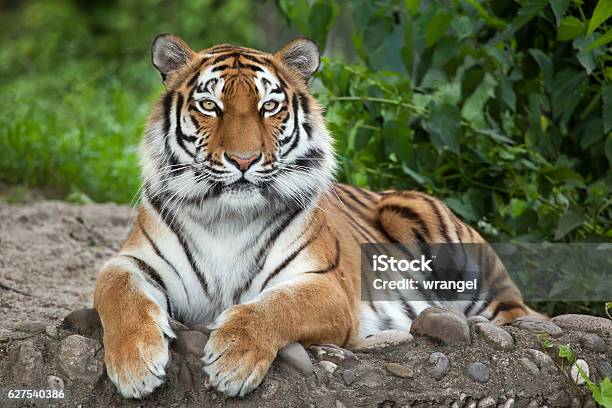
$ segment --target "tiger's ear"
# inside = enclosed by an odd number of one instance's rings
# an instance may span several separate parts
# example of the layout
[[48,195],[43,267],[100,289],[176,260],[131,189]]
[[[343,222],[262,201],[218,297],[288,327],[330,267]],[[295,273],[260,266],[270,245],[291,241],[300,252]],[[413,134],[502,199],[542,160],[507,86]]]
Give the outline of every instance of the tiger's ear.
[[164,33],[157,36],[154,40],[152,46],[152,63],[160,73],[164,82],[169,74],[176,70],[191,60],[195,54],[183,40],[176,36],[166,33]]
[[318,69],[320,62],[320,53],[318,45],[312,40],[305,38],[297,38],[288,43],[279,51],[274,55],[278,58],[286,65],[301,74],[306,83]]

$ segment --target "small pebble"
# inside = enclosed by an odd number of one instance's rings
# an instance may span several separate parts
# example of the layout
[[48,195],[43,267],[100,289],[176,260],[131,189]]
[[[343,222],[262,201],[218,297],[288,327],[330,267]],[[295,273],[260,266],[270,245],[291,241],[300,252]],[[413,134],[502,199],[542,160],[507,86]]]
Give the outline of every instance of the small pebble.
[[545,353],[541,351],[533,349],[527,349],[523,351],[526,353],[527,357],[537,365],[540,370],[547,369],[554,369],[556,368],[552,359],[552,358]]
[[414,377],[414,373],[413,370],[405,366],[395,363],[387,363],[385,366],[386,370],[390,373],[398,377],[403,378],[410,378]]
[[489,396],[482,398],[479,402],[477,406],[479,408],[488,408],[495,407],[496,403],[496,400],[490,396]]
[[336,399],[335,406],[337,408],[346,408],[346,407],[341,401],[337,400]]
[[466,403],[465,407],[463,408],[476,408],[477,406],[477,401],[470,398]]
[[172,343],[172,349],[178,353],[183,355],[190,354],[194,355],[198,357],[202,357],[204,352],[204,347],[207,340],[207,336],[199,331],[180,331],[176,332],[175,331],[176,337]]
[[577,359],[571,368],[570,373],[570,377],[574,383],[578,385],[583,385],[587,383],[585,379],[580,372],[578,368],[579,368],[583,371],[587,378],[589,377],[589,367],[586,361],[581,359]]
[[396,330],[385,330],[378,333],[371,335],[359,340],[354,350],[363,352],[366,351],[378,350],[410,342],[414,340],[412,335],[408,332]]
[[343,382],[348,386],[352,385],[355,382],[356,376],[353,370],[349,369],[345,369],[342,374]]
[[312,362],[304,347],[298,343],[291,343],[278,351],[277,358],[291,368],[305,375],[311,375],[314,370]]
[[50,389],[55,390],[63,390],[65,385],[63,380],[59,377],[53,375],[49,375],[47,378],[47,383]]
[[433,378],[439,379],[443,377],[449,369],[450,363],[448,357],[444,354],[440,352],[434,352],[429,356],[428,363],[432,366],[429,371]]
[[84,308],[72,312],[64,318],[61,327],[63,329],[75,332],[82,335],[91,335],[97,333],[102,327],[100,318],[96,310],[91,308]]
[[335,363],[328,361],[322,360],[324,361],[319,361],[317,364],[327,372],[329,373],[333,373],[335,370],[337,366]]
[[489,380],[489,370],[488,366],[484,364],[479,362],[469,364],[466,368],[466,374],[471,378],[477,382],[482,383],[487,383]]
[[611,364],[605,361],[600,361],[597,368],[602,377],[607,377],[611,379],[612,381],[612,368]]
[[475,325],[476,330],[484,339],[488,343],[495,348],[499,350],[509,351],[514,349],[514,341],[511,335],[507,331],[500,327],[494,324],[490,323],[479,323]]
[[414,321],[411,326],[410,333],[416,336],[427,336],[438,340],[446,344],[470,344],[471,341],[469,327],[466,317],[460,312],[456,310],[437,307],[430,307],[421,312]]
[[514,398],[509,398],[504,402],[500,404],[498,404],[497,408],[511,408],[515,406],[515,402]]
[[59,339],[59,333],[56,326],[45,326],[44,333],[51,338],[56,339],[56,340]]
[[555,324],[549,321],[544,320],[531,316],[527,316],[516,319],[512,326],[514,326],[524,330],[539,334],[543,333],[547,333],[552,337],[557,337],[561,336],[563,332],[561,328]]
[[519,359],[519,361],[523,368],[529,373],[534,376],[538,376],[540,372],[540,371],[537,365],[533,362],[527,358],[523,357]]
[[207,327],[213,323],[210,321],[204,322],[198,323],[192,326],[190,330],[199,331],[207,335],[210,335],[211,331],[211,330]]
[[599,336],[591,333],[587,333],[582,335],[580,339],[581,345],[586,349],[598,353],[602,353],[606,351],[606,345],[603,339]]
[[314,354],[317,360],[325,360],[333,362],[338,364],[348,358],[351,359],[357,360],[356,355],[352,352],[348,350],[335,345],[325,344],[326,345],[311,346],[310,349]]
[[29,334],[36,334],[41,333],[45,331],[45,327],[42,323],[36,322],[32,323],[25,323],[18,325],[14,330]]

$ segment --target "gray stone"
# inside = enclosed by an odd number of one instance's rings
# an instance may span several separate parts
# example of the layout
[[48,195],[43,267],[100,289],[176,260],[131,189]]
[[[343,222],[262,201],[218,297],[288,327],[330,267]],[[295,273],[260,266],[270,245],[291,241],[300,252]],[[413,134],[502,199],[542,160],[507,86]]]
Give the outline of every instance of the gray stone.
[[414,340],[412,335],[408,332],[396,330],[385,330],[378,333],[371,335],[359,340],[354,350],[362,352],[378,350],[410,342]]
[[37,322],[32,322],[30,323],[24,323],[17,326],[16,326],[15,330],[18,331],[29,334],[36,334],[41,333],[45,331],[45,327],[44,324]]
[[16,383],[26,385],[32,385],[37,382],[42,377],[43,363],[43,357],[41,352],[37,349],[32,341],[24,341],[14,352],[14,359],[13,374]]
[[475,362],[468,365],[465,371],[468,376],[477,382],[482,383],[488,383],[490,374],[488,366],[484,364],[479,362]]
[[325,371],[329,373],[333,373],[337,367],[338,366],[334,363],[329,361],[322,360],[317,363],[317,365],[324,369]]
[[605,361],[600,361],[597,367],[598,370],[601,376],[610,378],[612,381],[612,365],[609,363]]
[[497,405],[497,408],[511,408],[515,406],[515,399],[513,398],[509,398],[504,402],[502,403]]
[[467,317],[468,323],[472,324],[483,323],[487,323],[491,322],[485,317],[481,315],[477,315],[473,316]]
[[608,336],[612,334],[612,320],[600,317],[587,315],[575,314],[567,314],[561,315],[552,318],[552,322],[559,326],[559,327],[584,332],[597,333]]
[[530,374],[534,376],[538,376],[540,372],[540,371],[537,365],[533,362],[527,358],[523,357],[519,359],[519,362],[525,370],[526,371]]
[[358,360],[355,354],[348,350],[338,346],[330,344],[322,344],[324,345],[311,346],[310,349],[313,353],[318,361],[325,360],[333,362],[339,364],[346,359],[351,359]]
[[47,384],[49,388],[49,389],[56,390],[63,390],[65,386],[64,381],[59,377],[53,375],[49,375],[47,378]]
[[429,370],[428,370],[432,377],[439,379],[443,377],[447,372],[449,368],[450,364],[448,357],[444,354],[440,352],[434,352],[428,357],[428,362],[430,366]]
[[436,307],[432,307],[426,309],[420,313],[411,325],[410,333],[416,336],[427,336],[441,341],[446,344],[470,344],[470,334],[469,327],[467,320],[463,314],[455,310]]
[[168,322],[170,327],[175,334],[179,332],[186,331],[190,331],[191,329],[182,323],[174,319],[170,318],[169,317]]
[[496,403],[496,400],[490,396],[486,396],[480,400],[477,406],[479,408],[488,408],[495,407]]
[[413,370],[408,367],[395,363],[388,363],[385,365],[385,369],[390,373],[398,377],[403,378],[410,378],[414,377],[414,373]]
[[183,362],[181,365],[177,375],[177,382],[183,386],[184,387],[189,388],[193,388],[193,377],[191,373],[187,364]]
[[191,327],[191,330],[199,331],[207,335],[210,335],[211,331],[208,327],[214,322],[210,321],[206,321],[208,322],[204,322],[198,323],[196,324]]
[[470,398],[466,403],[465,407],[463,408],[476,408],[477,406],[477,400],[474,400]]
[[601,337],[596,334],[590,333],[586,333],[581,336],[580,340],[581,344],[585,349],[598,353],[602,353],[606,351],[606,345],[604,341]]
[[507,331],[500,327],[491,323],[477,323],[475,327],[477,332],[481,335],[486,342],[495,348],[499,350],[509,351],[514,349],[514,341],[511,335]]
[[303,346],[299,343],[291,343],[278,351],[277,358],[291,368],[305,375],[310,375],[313,373],[314,369],[311,359]]
[[555,365],[551,357],[541,351],[533,349],[526,349],[522,351],[526,356],[528,358],[537,365],[540,370],[551,369],[555,369]]
[[183,355],[191,354],[201,358],[203,355],[205,345],[208,339],[206,335],[198,331],[175,331],[176,337],[171,344],[172,349],[176,352]]
[[353,370],[349,369],[345,369],[342,373],[342,378],[344,383],[348,386],[352,385],[355,381],[356,380],[356,376]]
[[59,369],[69,378],[74,381],[78,381],[86,383],[95,383],[102,373],[104,369],[104,365],[102,361],[96,357],[97,352],[101,349],[102,345],[98,341],[78,335],[71,335],[62,340],[59,347],[57,355],[57,361]]
[[67,330],[83,335],[90,335],[98,333],[101,330],[102,326],[100,318],[96,310],[91,308],[85,308],[74,311],[65,317],[60,328]]
[[335,402],[335,407],[338,408],[346,408],[346,407],[341,401],[337,400]]
[[44,333],[51,338],[58,340],[60,336],[56,326],[45,326]]
[[572,366],[570,372],[570,377],[574,383],[578,385],[582,385],[586,384],[586,380],[580,372],[580,369],[588,379],[590,374],[589,371],[589,367],[586,361],[581,359],[577,359]]
[[513,326],[538,334],[542,333],[546,333],[553,337],[557,337],[561,336],[563,332],[560,327],[553,323],[549,321],[538,318],[534,316],[526,316],[517,319],[514,321]]

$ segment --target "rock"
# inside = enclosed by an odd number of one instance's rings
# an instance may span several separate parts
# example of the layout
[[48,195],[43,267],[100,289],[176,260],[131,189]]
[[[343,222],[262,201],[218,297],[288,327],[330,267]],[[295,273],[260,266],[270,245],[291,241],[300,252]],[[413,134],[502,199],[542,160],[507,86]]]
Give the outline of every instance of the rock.
[[407,332],[396,330],[385,330],[378,333],[371,335],[359,340],[355,347],[355,351],[363,352],[383,349],[405,343],[411,342],[414,340],[412,335]]
[[595,334],[591,333],[586,333],[581,336],[580,340],[581,344],[585,349],[598,353],[602,353],[606,351],[606,345],[603,339],[599,336]]
[[47,384],[49,388],[49,389],[56,390],[63,390],[65,385],[63,380],[59,377],[53,375],[49,375],[47,378]]
[[351,359],[358,360],[355,354],[348,350],[338,346],[330,344],[323,344],[325,345],[311,346],[310,349],[314,354],[317,360],[325,360],[333,362],[338,364],[348,358]]
[[191,373],[187,364],[183,362],[181,365],[177,375],[177,382],[183,386],[184,387],[189,388],[193,388],[193,377]]
[[305,375],[310,375],[313,373],[314,369],[311,359],[303,346],[299,343],[291,343],[278,351],[277,357],[279,360],[291,368]]
[[470,398],[466,403],[465,407],[463,408],[476,408],[477,406],[477,401]]
[[322,360],[324,361],[319,361],[317,364],[327,372],[331,374],[332,373],[334,372],[337,367],[338,366],[334,363],[329,361]]
[[25,341],[15,350],[13,372],[15,382],[24,385],[32,385],[38,381],[42,375],[42,371],[44,367],[43,357],[41,352],[36,348],[33,341]]
[[533,362],[527,358],[523,357],[519,359],[519,362],[525,370],[526,371],[530,374],[534,376],[538,376],[540,372],[540,371],[537,365]]
[[416,336],[427,336],[441,341],[446,344],[470,344],[470,335],[469,326],[464,315],[458,311],[451,309],[447,309],[436,307],[430,307],[421,312],[411,325],[410,333]]
[[62,340],[59,347],[57,355],[57,362],[60,369],[67,377],[74,381],[79,381],[94,384],[104,370],[104,365],[102,361],[96,357],[97,352],[101,349],[102,345],[98,341],[78,335],[71,335]]
[[51,338],[58,340],[60,336],[59,337],[59,333],[57,327],[53,326],[45,326],[44,333]]
[[100,318],[96,310],[89,308],[85,308],[74,311],[65,317],[60,328],[83,335],[90,335],[98,333],[101,330],[102,326]]
[[500,327],[494,324],[490,323],[477,323],[475,326],[477,332],[483,337],[486,342],[495,348],[499,350],[509,351],[514,349],[514,341],[511,335],[507,331]]
[[532,400],[534,401],[530,401],[530,402],[527,406],[527,408],[539,408],[540,406],[540,404],[536,401],[538,400]]
[[468,376],[477,382],[482,383],[488,383],[490,374],[488,366],[484,364],[479,362],[475,362],[468,365],[465,371]]
[[338,408],[346,408],[346,407],[341,401],[337,400],[335,402],[335,407]]
[[552,322],[559,326],[559,327],[583,332],[596,333],[608,336],[612,334],[612,320],[595,316],[575,314],[566,314],[564,315],[560,315],[552,318]]
[[509,398],[503,403],[497,405],[497,408],[511,408],[515,406],[515,402],[514,398]]
[[342,378],[345,385],[349,386],[353,384],[356,379],[356,376],[353,370],[349,369],[345,369],[342,373]]
[[480,408],[488,408],[495,407],[496,403],[496,400],[490,396],[486,396],[479,401],[477,407]]
[[448,357],[444,354],[440,352],[434,352],[429,356],[428,361],[430,365],[429,372],[435,379],[439,379],[443,377],[449,369],[450,363]]
[[611,364],[605,361],[600,361],[597,368],[601,376],[610,378],[612,381],[612,368]]
[[204,347],[208,339],[206,335],[198,331],[175,331],[176,337],[171,344],[172,349],[176,352],[183,355],[191,354],[199,357],[203,357]]
[[169,318],[168,321],[170,327],[175,334],[179,332],[186,331],[190,331],[190,328],[175,319]]
[[414,373],[413,370],[408,367],[395,363],[388,363],[385,365],[385,369],[390,373],[398,377],[403,378],[410,378],[414,377]]
[[468,323],[472,324],[483,323],[490,323],[489,319],[481,315],[477,315],[473,316],[467,317]]
[[212,324],[212,321],[208,321],[206,322],[197,323],[191,327],[191,330],[198,331],[199,331],[207,335],[210,335],[211,330],[207,327]]
[[18,331],[29,334],[36,334],[41,333],[45,331],[45,325],[41,323],[37,322],[32,322],[34,323],[24,323],[17,326],[16,325],[15,331]]
[[570,377],[574,383],[578,385],[582,385],[586,384],[586,380],[579,371],[582,370],[584,374],[588,379],[589,375],[589,367],[586,361],[581,359],[577,359],[572,366],[570,372]]
[[554,363],[551,357],[541,351],[533,349],[527,349],[523,351],[527,357],[537,365],[540,370],[549,369],[555,369]]
[[561,336],[563,332],[560,327],[553,323],[549,321],[538,318],[534,316],[525,316],[514,320],[513,326],[538,334],[542,333],[546,333],[553,337],[557,337]]

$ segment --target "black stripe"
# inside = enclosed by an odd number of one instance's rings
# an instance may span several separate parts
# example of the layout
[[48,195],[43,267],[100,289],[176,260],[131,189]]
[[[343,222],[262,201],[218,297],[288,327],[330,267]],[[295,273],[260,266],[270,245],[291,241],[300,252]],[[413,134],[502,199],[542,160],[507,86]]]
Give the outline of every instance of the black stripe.
[[173,271],[177,277],[181,282],[184,291],[187,298],[187,302],[190,303],[190,299],[185,283],[182,278],[178,271],[172,263],[163,255],[158,247],[151,238],[144,227],[143,227],[141,223],[138,223],[138,226],[142,232],[148,242],[151,246],[157,256],[165,262]]
[[439,233],[445,241],[447,243],[452,242],[450,237],[448,233],[448,229],[442,217],[442,215],[433,199],[429,197],[423,195],[423,199],[429,204],[433,211],[437,219],[438,223],[438,227]]
[[166,300],[166,305],[169,316],[173,317],[171,306],[169,300],[168,291],[166,285],[161,277],[152,267],[142,260],[136,257],[131,255],[122,254],[120,255],[133,260],[141,272],[142,272],[155,283],[153,286],[158,286],[158,290],[161,286],[161,292],[163,293]]
[[291,151],[296,148],[300,138],[300,133],[298,119],[298,103],[296,94],[294,94],[292,98],[292,106],[294,118],[293,141],[293,142],[289,148],[282,156],[287,157]]
[[164,135],[167,135],[170,128],[170,116],[172,108],[173,95],[173,91],[169,91],[163,96],[162,103],[164,115],[164,120],[163,129]]
[[299,92],[297,92],[301,107],[305,115],[307,115],[310,111],[309,103],[307,97],[303,93]]
[[260,292],[264,290],[271,279],[272,279],[277,275],[284,269],[307,247],[318,237],[322,228],[323,224],[320,224],[318,231],[314,234],[305,242],[301,245],[292,253],[279,264],[268,276],[264,282],[261,288]]
[[[391,211],[397,213],[403,217],[417,224],[418,224],[421,233],[428,237],[430,236],[428,227],[422,218],[413,210],[411,208],[402,206],[389,204],[386,204],[380,207],[379,212],[387,211]],[[419,241],[426,242],[422,235],[418,234],[420,235]]]
[[[182,149],[190,156],[195,159],[195,153],[190,152],[185,145],[185,141],[189,139],[182,131],[181,118],[181,114],[183,106],[184,98],[182,94],[177,94],[176,111],[176,128],[175,130],[177,142]],[[193,141],[196,139],[192,136],[191,139]]]
[[340,263],[341,255],[339,239],[336,236],[335,243],[335,250],[336,252],[334,261],[329,265],[323,269],[307,272],[308,273],[322,274],[330,272],[334,270],[338,267]]
[[166,222],[167,217],[172,215],[174,219],[174,216],[167,207],[162,210],[163,205],[158,195],[152,196],[145,191],[146,198],[161,217],[164,222],[177,238],[183,249],[183,250],[192,269],[199,281],[206,296],[209,296],[208,286],[204,276],[198,268],[188,243],[183,235],[182,229],[174,223],[171,225]]
[[361,206],[367,209],[370,209],[370,206],[359,199],[345,186],[341,184],[337,184],[336,187],[342,191],[347,195],[355,202],[359,204]]

